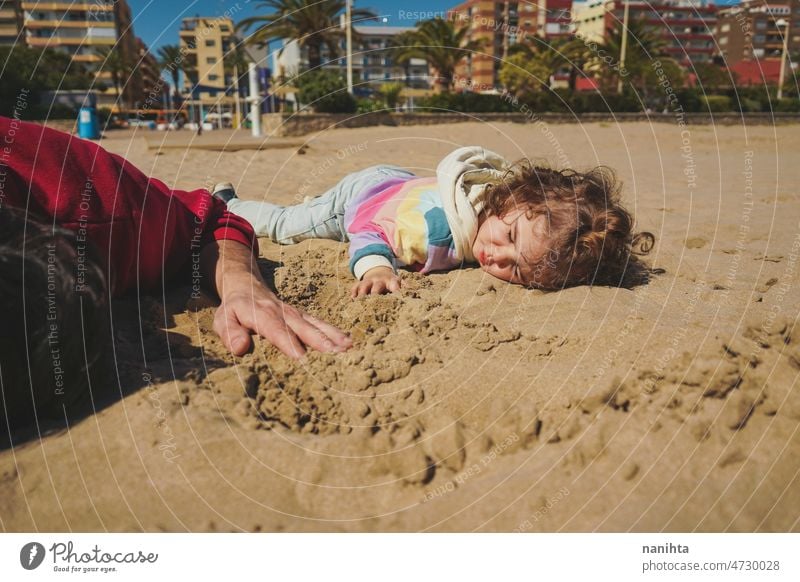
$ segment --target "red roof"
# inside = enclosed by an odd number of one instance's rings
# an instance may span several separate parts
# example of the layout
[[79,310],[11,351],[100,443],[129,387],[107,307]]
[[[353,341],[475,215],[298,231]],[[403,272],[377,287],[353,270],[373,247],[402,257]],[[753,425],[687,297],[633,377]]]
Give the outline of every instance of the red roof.
[[737,86],[763,85],[766,84],[777,84],[779,79],[780,71],[780,60],[774,60],[742,61],[730,66],[730,70],[734,72],[736,80]]
[[576,85],[575,87],[577,91],[591,91],[598,90],[599,87],[596,81],[590,78],[578,76],[576,80]]

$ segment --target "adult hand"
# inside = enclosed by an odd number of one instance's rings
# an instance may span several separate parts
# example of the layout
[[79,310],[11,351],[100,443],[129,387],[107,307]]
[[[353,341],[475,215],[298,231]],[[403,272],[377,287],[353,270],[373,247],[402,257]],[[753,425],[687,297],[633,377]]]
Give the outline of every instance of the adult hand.
[[371,294],[376,295],[399,291],[401,284],[401,280],[391,267],[375,267],[367,271],[359,282],[354,285],[351,290],[351,297],[355,298]]
[[306,347],[325,352],[343,352],[353,344],[350,338],[335,327],[281,301],[267,287],[255,265],[255,260],[249,247],[233,241],[219,241],[204,248],[201,263],[214,274],[215,288],[221,300],[214,319],[214,329],[220,336],[225,346],[235,355],[240,356],[247,352],[251,345],[250,335],[255,333],[268,340],[287,356],[299,358],[306,354]]

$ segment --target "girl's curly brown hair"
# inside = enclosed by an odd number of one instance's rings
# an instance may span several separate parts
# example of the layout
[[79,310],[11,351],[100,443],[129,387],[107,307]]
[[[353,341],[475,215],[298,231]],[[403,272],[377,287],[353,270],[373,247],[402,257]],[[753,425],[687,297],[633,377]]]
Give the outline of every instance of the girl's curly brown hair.
[[619,202],[621,186],[612,170],[606,167],[598,167],[584,173],[568,169],[558,170],[535,166],[528,160],[521,160],[514,165],[501,184],[491,187],[487,192],[484,210],[488,215],[502,216],[517,207],[528,207],[528,216],[546,215],[550,252],[533,260],[533,280],[527,282],[532,287],[549,290],[584,284],[630,287],[646,282],[650,272],[636,256],[648,253],[654,245],[655,237],[649,232],[634,233],[632,216]]

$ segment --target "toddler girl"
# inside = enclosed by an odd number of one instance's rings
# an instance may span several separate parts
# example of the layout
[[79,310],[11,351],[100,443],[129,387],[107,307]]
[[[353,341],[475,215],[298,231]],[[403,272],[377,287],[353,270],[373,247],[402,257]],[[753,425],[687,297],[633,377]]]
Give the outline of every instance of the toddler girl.
[[436,177],[419,177],[402,168],[386,165],[374,166],[347,176],[324,195],[287,207],[238,199],[229,184],[218,185],[214,194],[226,202],[229,211],[250,221],[258,236],[266,236],[281,244],[293,244],[309,238],[323,238],[350,242],[350,268],[357,281],[352,290],[353,297],[397,291],[402,284],[396,270],[400,266],[424,273],[447,270],[476,262],[489,274],[504,281],[548,290],[579,284],[627,285],[637,264],[631,252],[634,247],[652,247],[653,237],[648,232],[633,236],[631,215],[619,205],[619,189],[611,172],[602,168],[583,173],[568,170],[560,171],[536,167],[526,161],[513,165],[497,154],[479,147],[460,147],[438,164]]

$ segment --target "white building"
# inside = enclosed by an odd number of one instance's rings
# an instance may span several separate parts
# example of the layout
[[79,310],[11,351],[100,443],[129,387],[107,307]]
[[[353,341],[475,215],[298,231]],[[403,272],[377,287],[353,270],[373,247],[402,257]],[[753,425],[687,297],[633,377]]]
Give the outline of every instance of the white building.
[[[390,52],[392,41],[398,34],[414,30],[412,27],[388,26],[353,26],[356,37],[353,48],[353,75],[357,90],[366,84],[374,89],[384,83],[395,81],[402,82],[410,87],[426,89],[430,87],[430,74],[427,62],[423,59],[412,59],[407,66],[401,66],[393,62]],[[296,40],[285,42],[283,47],[277,52],[275,60],[275,77],[291,77],[308,66],[306,51],[300,48]],[[345,40],[341,39],[339,46],[339,55],[332,57],[326,47],[322,47],[321,56],[324,69],[339,69],[344,77],[346,71]]]

